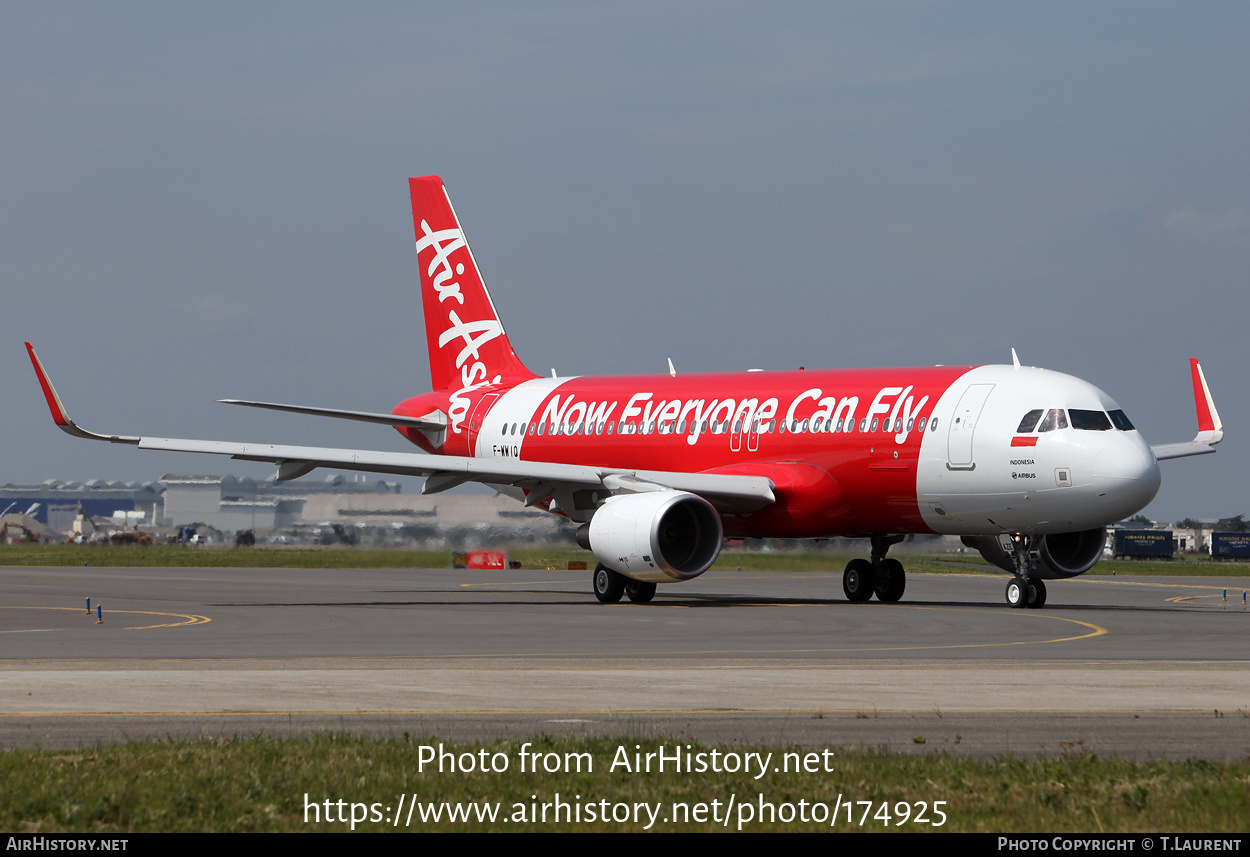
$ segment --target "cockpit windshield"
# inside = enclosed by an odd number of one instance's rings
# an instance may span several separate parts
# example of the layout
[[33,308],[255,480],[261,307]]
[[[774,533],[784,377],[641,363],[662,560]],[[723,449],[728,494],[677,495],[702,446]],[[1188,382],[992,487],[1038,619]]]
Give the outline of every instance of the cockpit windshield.
[[1060,429],[1064,429],[1068,427],[1067,417],[1062,409],[1051,409],[1047,413],[1041,424],[1038,428],[1038,432],[1047,432]]
[[1107,431],[1113,428],[1123,431],[1135,431],[1134,427],[1122,410],[1117,409],[1106,413],[1102,411],[1085,409],[1056,409],[1045,411],[1038,409],[1032,410],[1025,414],[1016,430],[1017,435],[1035,432],[1048,432],[1068,428],[1070,418],[1072,427],[1078,430],[1095,431]]
[[1032,433],[1043,413],[1041,409],[1029,411],[1022,419],[1017,429],[1017,433]]
[[1074,428],[1080,430],[1107,431],[1112,429],[1112,424],[1106,413],[1101,411],[1077,409],[1069,409],[1069,414]]

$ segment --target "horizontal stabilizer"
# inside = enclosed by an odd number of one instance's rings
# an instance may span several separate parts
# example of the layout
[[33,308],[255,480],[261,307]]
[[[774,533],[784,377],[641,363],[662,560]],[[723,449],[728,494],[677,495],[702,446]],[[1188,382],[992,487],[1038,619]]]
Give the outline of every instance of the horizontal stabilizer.
[[395,427],[406,427],[429,431],[437,431],[445,428],[444,424],[432,421],[398,415],[316,407],[231,399],[220,399],[219,403],[223,403],[311,415],[322,416],[387,425]]

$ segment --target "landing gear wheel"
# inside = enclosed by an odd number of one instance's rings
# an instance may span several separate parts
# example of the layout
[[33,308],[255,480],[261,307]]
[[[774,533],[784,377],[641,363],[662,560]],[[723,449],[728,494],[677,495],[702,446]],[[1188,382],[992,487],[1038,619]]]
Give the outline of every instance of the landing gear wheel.
[[843,588],[848,601],[855,603],[868,602],[874,591],[875,572],[872,565],[869,561],[857,558],[849,561],[844,571]]
[[1045,606],[1047,595],[1047,590],[1044,581],[1040,579],[1030,580],[1028,587],[1028,607],[1036,609]]
[[1022,608],[1027,606],[1028,598],[1028,586],[1020,577],[1013,577],[1008,583],[1006,589],[1006,599],[1009,605],[1013,608]]
[[624,592],[626,579],[621,575],[599,563],[594,572],[593,579],[593,586],[596,598],[602,603],[615,603],[619,602]]
[[906,580],[904,568],[899,561],[892,559],[883,559],[875,571],[874,589],[878,600],[884,603],[895,603],[900,600],[905,590]]
[[652,582],[646,582],[633,580],[629,580],[624,586],[625,594],[632,603],[641,604],[649,603],[654,597],[656,590],[656,584]]

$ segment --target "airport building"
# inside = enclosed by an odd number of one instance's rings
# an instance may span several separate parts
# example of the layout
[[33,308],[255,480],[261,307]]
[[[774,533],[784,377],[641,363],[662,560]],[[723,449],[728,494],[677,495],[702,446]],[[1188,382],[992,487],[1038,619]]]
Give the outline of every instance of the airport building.
[[91,480],[84,482],[64,482],[57,480],[48,480],[40,484],[23,486],[8,484],[0,487],[0,513],[27,513],[38,522],[59,533],[69,533],[80,510],[95,518],[110,519],[119,513],[142,514],[142,522],[150,526],[162,514],[163,504],[162,495],[163,489],[159,482],[140,483],[134,482],[107,482],[103,480]]
[[153,483],[47,481],[37,486],[0,485],[0,512],[25,513],[57,533],[69,537],[80,511],[96,521],[97,526],[174,533],[189,525],[230,534],[246,529],[258,534],[307,536],[321,529],[373,533],[372,541],[389,540],[451,546],[479,546],[499,542],[539,542],[568,540],[573,527],[563,519],[537,509],[527,509],[512,498],[482,493],[403,494],[399,481],[333,474],[321,479],[306,478],[287,482],[231,476],[168,474]]

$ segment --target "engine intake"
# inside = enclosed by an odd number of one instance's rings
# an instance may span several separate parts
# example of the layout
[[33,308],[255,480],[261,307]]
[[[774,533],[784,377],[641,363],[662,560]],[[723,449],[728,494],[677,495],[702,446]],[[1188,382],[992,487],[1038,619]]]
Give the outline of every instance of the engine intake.
[[594,514],[585,533],[591,550],[599,561],[608,567],[636,580],[651,582],[666,582],[688,580],[705,572],[715,561],[721,549],[723,532],[718,513],[705,499],[687,492],[666,490],[644,493],[618,495],[608,499]]
[[[1106,540],[1106,528],[1096,528],[1090,530],[1032,537],[1029,550],[1036,553],[1037,567],[1032,574],[1041,579],[1060,579],[1074,577],[1084,573],[1091,569],[1101,557]],[[966,536],[961,539],[966,546],[977,549],[986,561],[1014,574],[1016,569],[1012,554],[1001,545],[998,536]]]

